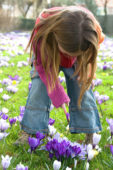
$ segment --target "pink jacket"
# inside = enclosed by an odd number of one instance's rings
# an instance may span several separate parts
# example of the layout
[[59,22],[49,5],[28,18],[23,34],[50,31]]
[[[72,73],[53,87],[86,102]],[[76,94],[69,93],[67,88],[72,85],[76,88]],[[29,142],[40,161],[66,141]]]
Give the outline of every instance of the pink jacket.
[[49,93],[47,81],[44,69],[42,65],[40,51],[40,44],[41,44],[39,41],[38,46],[38,50],[37,50],[38,52],[37,57],[36,70],[37,70],[40,77],[40,78],[45,85],[47,89],[48,96],[49,96],[51,100],[53,105],[57,108],[59,107],[64,103],[70,102],[70,100],[63,87],[60,83],[59,80],[59,79],[58,77],[56,83],[55,88],[50,92],[52,93]]

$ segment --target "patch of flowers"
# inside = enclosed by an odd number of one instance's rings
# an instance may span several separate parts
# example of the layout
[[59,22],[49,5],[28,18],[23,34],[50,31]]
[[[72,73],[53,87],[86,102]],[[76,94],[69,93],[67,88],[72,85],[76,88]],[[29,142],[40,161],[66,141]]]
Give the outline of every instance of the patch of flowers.
[[[56,131],[58,130],[54,126],[55,120],[50,117],[48,124],[49,133],[48,136],[39,132],[37,132],[35,136],[29,136],[28,141],[28,148],[29,146],[28,154],[31,154],[31,159],[33,154],[37,154],[39,150],[46,152],[52,162],[53,160],[53,169],[55,170],[64,169],[69,170],[77,168],[77,163],[81,161],[85,161],[85,169],[88,170],[90,167],[90,161],[98,155],[102,151],[100,147],[99,148],[99,143],[101,138],[101,134],[93,134],[93,144],[85,145],[84,143],[80,144],[76,142],[72,142],[65,137],[61,137],[62,135]],[[23,67],[28,65],[28,61],[20,61],[16,64],[12,62],[11,64],[9,60],[17,55],[21,55],[24,54],[24,50],[28,41],[29,37],[29,33],[22,33],[12,32],[4,34],[0,33],[0,75],[3,75],[3,67],[15,66],[15,65],[19,68]],[[97,66],[102,73],[102,75],[107,75],[107,71],[113,74],[113,59],[113,42],[110,38],[106,38],[102,45],[97,58],[98,62]],[[20,106],[20,111],[19,116],[11,117],[7,108],[4,105],[0,110],[0,142],[4,142],[6,138],[10,133],[6,133],[8,132],[15,126],[17,121],[21,121],[23,117],[25,109],[25,106]],[[0,92],[1,98],[5,101],[9,100],[12,94],[10,93],[16,93],[18,90],[18,82],[19,84],[22,78],[17,75],[8,75],[7,78],[0,79]],[[14,160],[14,157],[12,156],[1,154],[1,162],[0,166],[4,170],[8,169]],[[110,136],[108,137],[107,142],[109,142],[109,150],[113,156],[113,144],[112,140],[113,136],[113,119],[105,119],[109,125],[108,129],[109,129]],[[100,105],[110,99],[106,94],[102,95],[97,91],[93,91],[98,104]],[[20,162],[12,169],[21,170],[28,170],[28,166],[24,165]],[[103,80],[98,78],[98,79],[93,80],[94,86],[102,85]],[[58,76],[60,83],[65,83],[65,77]],[[66,112],[66,117],[69,124],[70,119],[70,114]],[[50,111],[54,109],[54,107],[51,103]],[[32,86],[31,81],[28,88],[30,90]],[[8,94],[4,94],[4,89],[7,90]],[[67,133],[69,130],[69,125],[66,128]],[[112,91],[113,85],[110,85]],[[113,163],[113,160],[111,156],[110,158]],[[5,51],[6,55],[3,54]],[[17,40],[18,37],[18,42]]]
[[109,100],[109,96],[105,95],[100,95],[98,91],[96,91],[95,90],[94,95],[99,105],[100,104],[101,104],[106,101]]

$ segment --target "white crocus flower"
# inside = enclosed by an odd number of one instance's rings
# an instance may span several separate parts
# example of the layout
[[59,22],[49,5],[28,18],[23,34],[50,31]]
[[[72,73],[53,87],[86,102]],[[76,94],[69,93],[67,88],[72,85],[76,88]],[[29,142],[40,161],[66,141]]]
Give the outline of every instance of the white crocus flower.
[[87,162],[86,165],[86,170],[90,169],[89,168],[89,162]]
[[4,134],[2,133],[0,133],[0,139],[1,141],[4,136]]
[[3,91],[3,88],[0,88],[0,93],[4,92]]
[[16,167],[16,170],[28,170],[28,169],[27,165],[26,168],[22,163],[21,165],[21,161],[20,164],[19,163]]
[[92,148],[92,144],[88,144],[87,147],[87,152],[88,154],[89,150],[92,150],[93,146]]
[[54,126],[48,125],[49,131],[49,133],[52,137],[56,132],[56,128],[55,130]]
[[93,136],[93,145],[98,145],[99,141],[100,143],[101,136],[102,135],[98,134],[94,133]]
[[59,170],[61,166],[61,162],[57,160],[56,159],[53,163],[53,169],[55,170]]
[[89,150],[88,153],[88,160],[92,160],[94,156],[94,151],[93,150]]
[[3,138],[8,136],[10,134],[5,132],[3,133],[1,133],[0,131],[0,140],[4,139]]
[[10,100],[10,96],[6,94],[5,93],[2,97],[6,102],[9,98]]
[[72,170],[72,168],[67,167],[66,170]]
[[69,131],[69,123],[66,128],[67,131]]
[[96,150],[89,150],[88,155],[88,160],[92,160],[96,155],[98,155],[99,152]]
[[9,123],[5,120],[4,119],[0,119],[0,130],[3,131],[4,131],[10,127]]
[[2,107],[2,112],[5,114],[7,114],[9,110],[8,109],[4,107],[3,109]]
[[74,168],[76,168],[77,164],[77,160],[75,158],[74,160]]
[[3,169],[7,169],[10,165],[10,163],[11,159],[13,158],[8,156],[10,155],[6,155],[5,158],[2,154],[1,158],[2,156],[2,161],[1,162]]

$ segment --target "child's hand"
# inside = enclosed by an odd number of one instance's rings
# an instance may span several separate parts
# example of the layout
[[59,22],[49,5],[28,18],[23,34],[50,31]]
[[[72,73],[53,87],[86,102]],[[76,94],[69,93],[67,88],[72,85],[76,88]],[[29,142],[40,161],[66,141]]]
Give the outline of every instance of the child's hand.
[[63,109],[66,116],[66,118],[69,124],[70,119],[70,115],[66,110],[66,105],[69,106],[69,103],[65,103],[61,105],[62,110]]
[[66,109],[66,105],[69,106],[69,103],[63,103],[61,106],[61,107],[64,111],[65,115],[67,113]]

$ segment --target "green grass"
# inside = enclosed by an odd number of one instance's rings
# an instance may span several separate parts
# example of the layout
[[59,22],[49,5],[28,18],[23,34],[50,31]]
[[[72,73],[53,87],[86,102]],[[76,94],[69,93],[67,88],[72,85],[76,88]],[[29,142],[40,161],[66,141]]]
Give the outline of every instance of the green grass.
[[[107,101],[101,105],[102,113],[100,111],[100,107],[98,106],[99,113],[101,118],[102,127],[103,129],[101,133],[102,137],[100,143],[100,147],[102,148],[102,152],[92,160],[91,161],[89,170],[109,170],[113,169],[113,165],[112,163],[110,149],[104,146],[108,143],[106,139],[110,136],[109,130],[107,130],[108,125],[106,121],[106,117],[109,118],[113,118],[113,89],[110,88],[113,84],[113,74],[111,69],[111,71],[107,71],[103,72],[98,70],[97,73],[97,78],[99,78],[103,80],[102,85],[98,86],[94,90],[98,90],[100,94],[105,94],[109,96],[110,100]],[[11,129],[8,129],[9,135],[5,140],[1,140],[0,143],[0,155],[4,155],[5,156],[7,154],[13,157],[11,163],[10,168],[9,166],[8,170],[11,170],[16,167],[17,164],[21,163],[28,166],[30,170],[46,170],[47,168],[46,164],[47,164],[50,170],[54,168],[52,168],[53,161],[50,160],[47,152],[43,151],[36,150],[36,153],[31,154],[27,152],[29,147],[27,145],[23,147],[17,147],[13,145],[13,144],[18,137],[20,132],[20,128],[19,123],[18,121]],[[3,78],[8,78],[8,75],[14,76],[18,74],[20,78],[21,76],[21,80],[17,87],[18,87],[18,92],[14,94],[10,93],[5,90],[5,86],[4,86],[0,84],[0,88],[4,88],[4,89],[3,93],[0,93],[0,110],[4,107],[8,108],[9,110],[8,114],[10,118],[11,117],[18,116],[20,113],[20,109],[19,111],[20,106],[25,106],[29,90],[28,91],[28,86],[30,79],[29,70],[30,72],[30,66],[25,66],[17,69],[17,65],[18,61],[26,61],[28,56],[27,53],[26,55],[16,56],[17,57],[12,57],[9,63],[15,63],[14,67],[8,66],[10,67],[2,67],[0,68],[0,72],[3,71],[0,75],[0,79],[3,80]],[[62,109],[55,109],[55,108],[50,112],[50,117],[56,120],[55,125],[54,125],[58,132],[59,132],[65,136],[70,140],[73,142],[75,141],[84,140],[84,134],[71,134],[67,131],[66,130],[67,122],[64,114]],[[79,170],[83,170],[84,168],[84,161],[78,161],[77,168],[75,169]],[[7,94],[12,97],[7,101],[3,101],[3,99],[1,98],[3,94]],[[0,163],[1,161],[1,156],[0,158]],[[1,166],[0,169],[2,169]],[[65,83],[64,86],[65,88]]]

